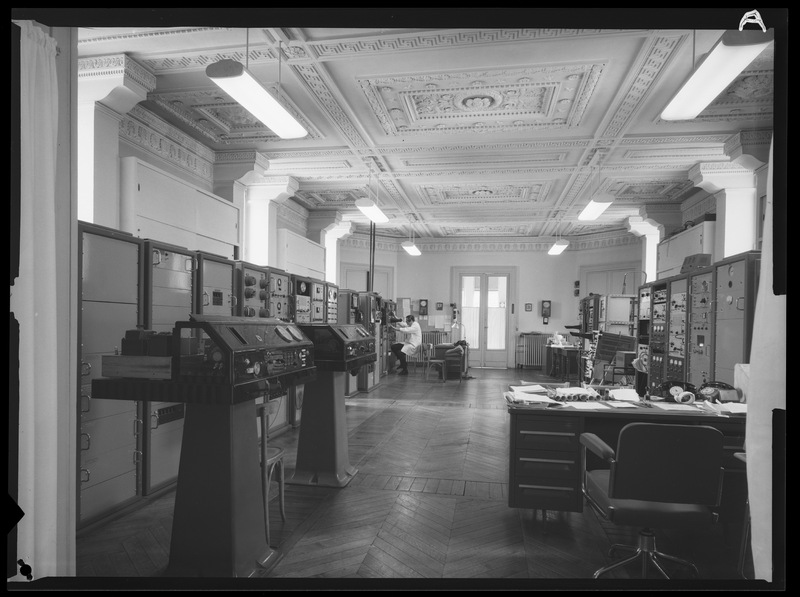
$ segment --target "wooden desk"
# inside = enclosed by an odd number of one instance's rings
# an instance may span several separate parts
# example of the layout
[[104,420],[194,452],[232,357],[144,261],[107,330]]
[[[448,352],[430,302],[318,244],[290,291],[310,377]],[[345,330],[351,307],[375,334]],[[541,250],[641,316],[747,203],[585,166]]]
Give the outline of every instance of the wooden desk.
[[[510,405],[508,410],[511,415],[508,507],[582,512],[583,508],[581,484],[582,469],[579,437],[582,432],[593,432],[616,449],[618,435],[624,425],[638,421],[678,424],[707,425],[720,429],[725,436],[726,460],[722,503],[720,507],[720,520],[740,522],[746,498],[746,477],[742,463],[734,457],[734,453],[743,451],[746,418],[742,416],[722,416],[704,413],[700,411],[690,413],[660,410],[656,407],[642,407],[619,409],[578,410],[569,406],[550,408]],[[597,468],[606,465],[592,454],[588,453],[588,468]]]

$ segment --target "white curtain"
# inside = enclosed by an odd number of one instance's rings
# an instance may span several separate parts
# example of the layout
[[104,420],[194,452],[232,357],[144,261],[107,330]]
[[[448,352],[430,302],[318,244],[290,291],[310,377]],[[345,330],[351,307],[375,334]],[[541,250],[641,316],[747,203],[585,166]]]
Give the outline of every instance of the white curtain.
[[[751,543],[753,555],[755,578],[773,581],[773,514],[772,510],[773,484],[773,409],[786,409],[786,296],[773,294],[773,236],[772,145],[770,149],[766,205],[765,209],[759,285],[754,317],[750,364],[750,378],[748,384],[746,435],[747,473],[752,531]],[[777,519],[774,524],[784,524],[783,519]]]
[[18,557],[31,567],[35,578],[57,575],[56,532],[58,497],[55,490],[57,468],[57,390],[56,375],[46,367],[57,362],[56,323],[56,304],[59,294],[52,281],[56,280],[55,191],[58,115],[58,97],[56,67],[56,41],[30,21],[17,21],[21,29],[20,54],[20,160],[21,164],[20,231],[20,274],[11,288],[10,308],[20,325],[19,416],[19,505],[24,514],[18,525]]

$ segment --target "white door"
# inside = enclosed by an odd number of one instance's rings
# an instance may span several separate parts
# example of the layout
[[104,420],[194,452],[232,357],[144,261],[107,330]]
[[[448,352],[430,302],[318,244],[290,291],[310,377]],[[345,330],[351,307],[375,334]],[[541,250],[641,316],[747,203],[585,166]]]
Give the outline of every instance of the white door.
[[507,368],[509,297],[510,278],[509,274],[481,273],[461,273],[459,278],[462,336],[466,339],[469,346],[469,367]]

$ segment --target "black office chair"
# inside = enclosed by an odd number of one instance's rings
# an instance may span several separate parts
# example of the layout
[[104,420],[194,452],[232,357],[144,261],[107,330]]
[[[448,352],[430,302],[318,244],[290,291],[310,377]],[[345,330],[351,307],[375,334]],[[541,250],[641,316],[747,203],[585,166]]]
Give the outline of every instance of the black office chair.
[[[664,578],[670,578],[662,566],[662,560],[688,566],[695,576],[699,576],[696,566],[689,561],[657,551],[654,528],[693,528],[717,522],[715,509],[720,505],[723,477],[723,434],[711,426],[646,423],[627,424],[620,432],[616,452],[594,433],[581,433],[583,480],[583,492],[590,505],[604,518],[618,525],[641,527],[637,546],[612,545],[609,556],[618,551],[634,551],[633,555],[601,568],[594,573],[594,578],[640,559],[643,579],[647,576],[648,564],[652,564]],[[609,468],[587,469],[587,449],[609,464]]]

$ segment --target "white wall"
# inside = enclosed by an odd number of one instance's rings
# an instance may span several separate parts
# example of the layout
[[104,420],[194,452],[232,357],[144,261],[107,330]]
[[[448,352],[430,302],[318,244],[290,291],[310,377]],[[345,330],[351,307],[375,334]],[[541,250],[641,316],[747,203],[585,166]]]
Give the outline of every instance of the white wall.
[[[579,299],[584,295],[574,296],[574,282],[580,279],[580,268],[606,264],[641,262],[640,242],[622,246],[596,247],[586,250],[568,250],[558,256],[547,255],[546,251],[426,251],[420,257],[411,257],[397,247],[393,248],[379,241],[385,248],[376,250],[375,265],[394,265],[396,269],[395,297],[387,298],[409,297],[415,301],[421,298],[428,298],[430,313],[451,315],[450,302],[460,303],[457,289],[451,289],[451,268],[455,266],[486,266],[488,272],[493,266],[518,267],[520,278],[516,281],[517,295],[509,298],[514,305],[514,317],[512,324],[518,332],[541,331],[548,333],[564,330],[564,325],[579,324],[578,313]],[[369,254],[368,247],[343,246],[340,250],[340,262],[368,264]],[[542,299],[552,300],[552,312],[548,325],[543,325],[540,313],[540,303]],[[636,293],[636,287],[628,279],[628,294]],[[532,312],[524,311],[524,303],[532,303]],[[438,312],[435,308],[437,302],[443,302],[443,311]]]

